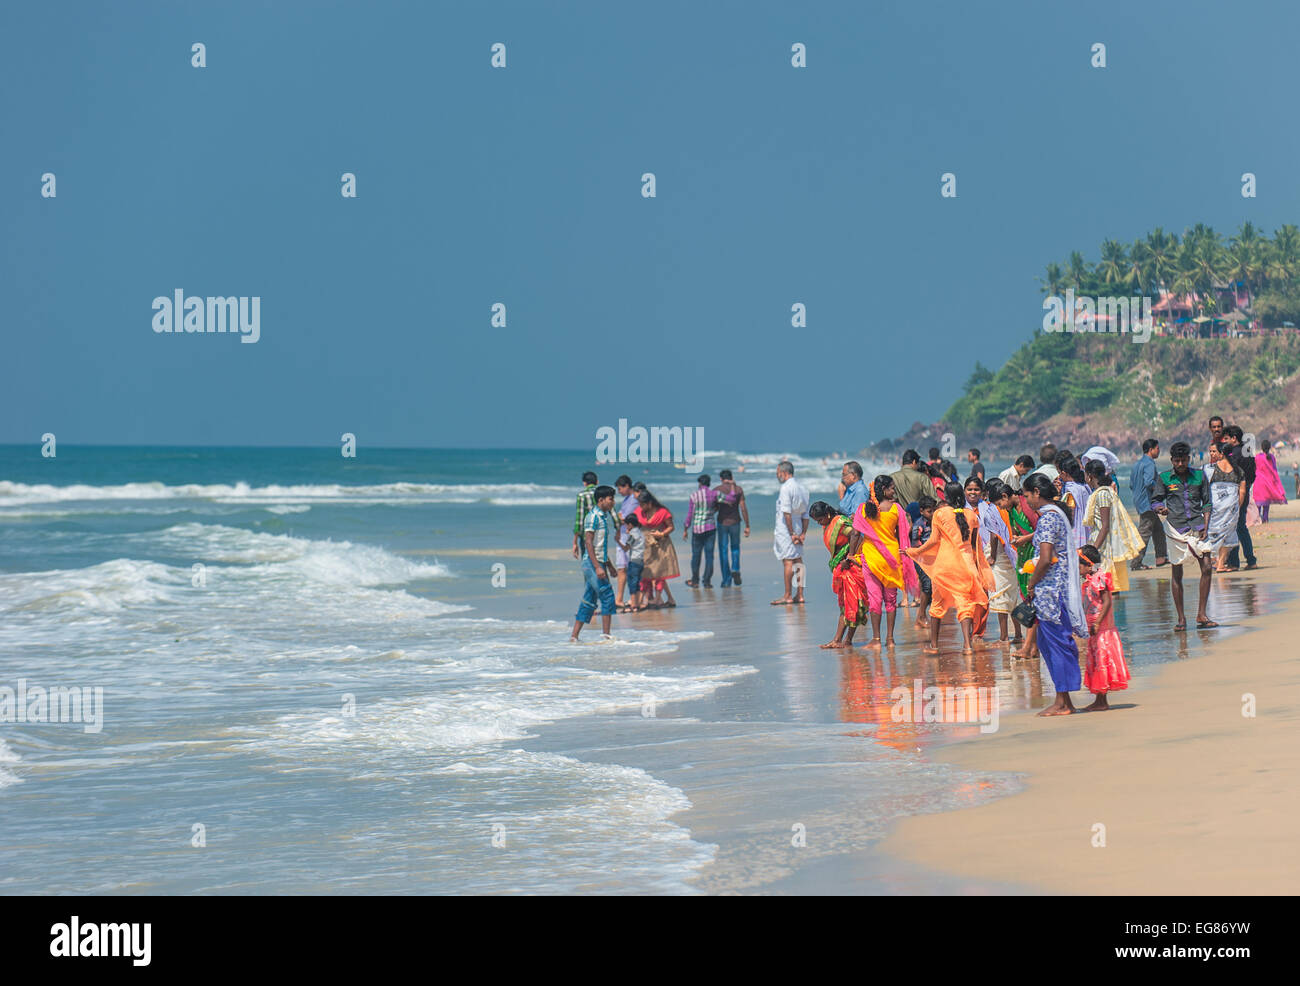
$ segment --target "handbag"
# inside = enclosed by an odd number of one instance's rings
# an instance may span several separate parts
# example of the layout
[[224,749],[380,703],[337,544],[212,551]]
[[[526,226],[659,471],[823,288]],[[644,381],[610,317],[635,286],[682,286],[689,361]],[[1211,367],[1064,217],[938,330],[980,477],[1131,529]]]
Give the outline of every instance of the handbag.
[[1012,609],[1011,615],[1015,621],[1025,628],[1032,627],[1036,622],[1037,617],[1032,605],[1029,601],[1023,601]]

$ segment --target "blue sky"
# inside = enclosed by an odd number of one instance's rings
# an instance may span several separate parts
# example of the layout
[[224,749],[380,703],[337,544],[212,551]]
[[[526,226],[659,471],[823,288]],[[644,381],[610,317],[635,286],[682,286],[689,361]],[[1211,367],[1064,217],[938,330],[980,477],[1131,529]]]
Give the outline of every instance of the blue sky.
[[[0,11],[0,226],[4,233],[0,441],[34,443],[48,430],[66,444],[334,444],[345,430],[372,446],[588,447],[602,424],[703,426],[709,449],[854,448],[943,414],[977,359],[998,366],[1042,321],[1038,275],[1076,248],[1095,261],[1100,241],[1205,222],[1228,234],[1247,218],[1268,230],[1300,220],[1299,133],[1284,120],[1300,12],[1284,3],[1000,3],[528,3],[5,3]],[[261,296],[261,341],[153,333],[151,300],[180,288],[188,294]],[[1241,172],[1257,173],[1258,198],[1240,197]],[[506,43],[508,68],[489,68],[490,45]],[[939,197],[940,174],[957,174],[957,199]],[[792,303],[807,304],[808,329],[790,328]],[[357,174],[358,198],[339,196],[342,172]],[[792,43],[807,44],[808,68],[790,67]],[[57,174],[57,199],[40,197],[42,173]],[[1089,66],[1094,41],[1107,44],[1107,68]],[[206,44],[207,68],[190,67],[190,45]],[[640,175],[656,174],[657,198],[640,196]],[[507,305],[508,326],[489,325],[494,302]]]

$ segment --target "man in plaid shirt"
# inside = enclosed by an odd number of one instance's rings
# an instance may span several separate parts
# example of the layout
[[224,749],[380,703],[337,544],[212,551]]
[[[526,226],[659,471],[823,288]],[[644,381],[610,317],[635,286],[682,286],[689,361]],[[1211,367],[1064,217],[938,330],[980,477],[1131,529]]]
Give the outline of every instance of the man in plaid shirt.
[[584,489],[577,495],[576,516],[573,529],[573,544],[572,551],[575,558],[580,558],[580,545],[583,535],[584,520],[596,504],[594,494],[598,480],[597,476],[593,471],[588,471],[583,474]]
[[699,586],[699,573],[701,553],[705,555],[704,587],[711,587],[714,562],[713,552],[716,533],[717,492],[710,487],[711,477],[706,474],[698,477],[698,489],[690,496],[687,516],[683,533],[683,540],[690,536],[692,547],[691,579],[684,584],[691,587]]

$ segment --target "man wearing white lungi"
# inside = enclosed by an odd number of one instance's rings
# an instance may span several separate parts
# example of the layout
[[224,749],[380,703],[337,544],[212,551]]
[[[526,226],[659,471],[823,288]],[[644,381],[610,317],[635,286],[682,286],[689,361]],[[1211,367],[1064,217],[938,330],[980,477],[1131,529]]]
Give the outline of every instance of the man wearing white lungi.
[[803,604],[804,600],[804,587],[806,575],[802,558],[804,541],[810,520],[809,511],[810,500],[808,492],[794,477],[794,466],[788,461],[781,461],[777,467],[777,478],[781,485],[777,496],[774,538],[774,552],[777,558],[782,560],[785,594],[783,598],[773,601],[773,605]]

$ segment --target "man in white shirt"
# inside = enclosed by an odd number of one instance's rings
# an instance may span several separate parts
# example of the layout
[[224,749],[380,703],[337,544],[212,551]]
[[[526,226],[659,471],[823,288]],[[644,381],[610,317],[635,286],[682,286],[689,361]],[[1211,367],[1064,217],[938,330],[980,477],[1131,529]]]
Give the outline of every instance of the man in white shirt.
[[1045,443],[1040,450],[1040,460],[1042,464],[1028,475],[1042,474],[1054,482],[1060,473],[1054,465],[1057,449],[1053,443]]
[[1012,466],[1000,473],[999,479],[1016,493],[1021,493],[1023,477],[1031,472],[1035,465],[1033,458],[1028,455],[1022,455],[1017,458]]
[[784,597],[773,601],[772,605],[803,604],[806,570],[802,559],[804,542],[810,519],[809,512],[810,499],[808,492],[794,477],[794,466],[788,461],[781,461],[777,467],[777,478],[781,485],[777,495],[774,540],[774,551],[777,558],[783,561]]

